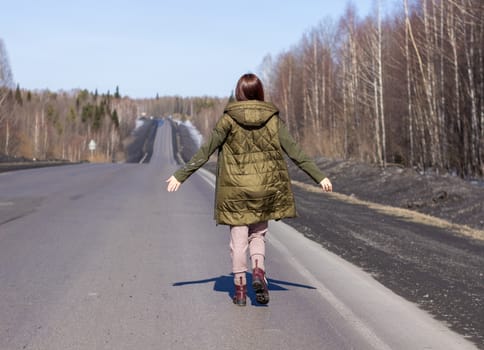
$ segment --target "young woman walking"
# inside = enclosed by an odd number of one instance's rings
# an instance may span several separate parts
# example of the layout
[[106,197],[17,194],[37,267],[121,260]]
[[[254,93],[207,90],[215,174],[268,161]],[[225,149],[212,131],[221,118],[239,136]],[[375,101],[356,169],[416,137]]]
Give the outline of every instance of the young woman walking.
[[216,223],[230,226],[230,245],[235,288],[234,304],[241,306],[246,306],[246,296],[247,249],[249,253],[252,267],[252,284],[258,303],[267,304],[269,300],[267,281],[265,275],[265,236],[268,230],[268,220],[275,220],[297,216],[286,163],[283,156],[283,151],[326,192],[332,192],[332,185],[329,179],[325,177],[312,160],[301,149],[291,136],[279,117],[278,109],[272,104],[264,101],[263,85],[255,74],[245,74],[238,81],[235,92],[236,102],[229,102],[209,138],[187,164],[174,173],[167,181],[167,188],[169,192],[177,191],[180,186],[189,176],[206,163],[211,155],[218,149],[218,159],[216,179],[215,216]]

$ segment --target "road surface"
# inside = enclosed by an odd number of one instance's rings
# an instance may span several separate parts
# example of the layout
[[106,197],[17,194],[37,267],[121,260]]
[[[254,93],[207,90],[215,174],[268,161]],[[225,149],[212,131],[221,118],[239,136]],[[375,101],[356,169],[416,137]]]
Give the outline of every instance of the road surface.
[[389,291],[363,272],[281,223],[270,223],[267,264],[271,299],[269,306],[257,306],[253,292],[247,307],[236,307],[231,302],[232,285],[227,227],[215,225],[213,219],[213,176],[202,171],[192,176],[177,193],[166,193],[164,182],[177,167],[173,157],[170,125],[166,123],[159,127],[150,164],[89,164],[37,169],[0,174],[0,350],[27,349],[63,350],[70,349],[142,349],[339,349],[475,349],[473,345],[416,307]]

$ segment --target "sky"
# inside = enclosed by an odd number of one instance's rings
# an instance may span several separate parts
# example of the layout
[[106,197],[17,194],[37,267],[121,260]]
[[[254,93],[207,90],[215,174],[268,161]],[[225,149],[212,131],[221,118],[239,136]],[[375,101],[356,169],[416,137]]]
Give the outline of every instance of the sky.
[[[245,0],[241,1],[197,0],[89,0],[77,1],[55,0],[5,0],[0,7],[0,38],[4,41],[15,83],[22,88],[31,90],[46,89],[53,91],[79,89],[98,90],[99,93],[114,92],[118,85],[121,95],[136,98],[151,98],[157,96],[229,96],[240,76],[248,72],[257,73],[263,58],[269,54],[273,57],[297,44],[304,34],[329,17],[336,21],[342,16],[347,5],[346,0]],[[365,17],[373,8],[373,0],[353,1],[360,16]]]

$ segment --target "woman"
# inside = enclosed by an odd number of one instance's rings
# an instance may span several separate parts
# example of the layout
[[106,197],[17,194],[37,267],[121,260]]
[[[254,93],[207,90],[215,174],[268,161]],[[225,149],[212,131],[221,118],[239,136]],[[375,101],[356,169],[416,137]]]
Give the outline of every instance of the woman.
[[252,284],[258,303],[265,304],[269,303],[269,296],[265,271],[265,236],[268,230],[268,220],[277,220],[296,216],[295,205],[286,164],[283,157],[283,151],[326,192],[332,192],[332,185],[329,179],[324,176],[314,163],[301,149],[291,136],[279,117],[278,109],[271,103],[264,102],[264,93],[262,83],[255,74],[245,74],[238,80],[235,96],[237,101],[228,104],[210,136],[188,163],[177,171],[167,180],[169,192],[177,191],[181,184],[194,172],[207,162],[210,156],[218,149],[218,156],[215,207],[215,219],[218,224],[229,225],[231,236],[230,243],[235,289],[234,304],[241,306],[246,306],[246,296],[247,248],[249,252],[253,270],[252,277]]

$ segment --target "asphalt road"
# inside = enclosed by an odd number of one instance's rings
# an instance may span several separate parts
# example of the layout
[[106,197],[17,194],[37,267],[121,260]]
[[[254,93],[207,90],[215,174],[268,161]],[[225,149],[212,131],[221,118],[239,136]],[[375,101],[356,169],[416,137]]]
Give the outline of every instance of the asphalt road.
[[171,127],[166,122],[158,131],[150,164],[87,164],[29,170],[0,174],[0,349],[63,349],[237,349],[256,348],[281,349],[471,349],[475,347],[415,306],[383,287],[368,274],[330,253],[282,223],[271,223],[268,248],[268,272],[271,301],[267,307],[256,305],[252,292],[247,308],[236,307],[231,302],[232,284],[227,227],[214,225],[212,218],[213,198],[213,178],[208,172],[201,172],[191,177],[177,193],[166,193],[164,180],[178,167],[172,157]]

